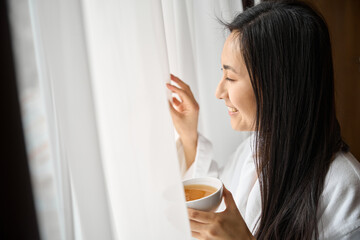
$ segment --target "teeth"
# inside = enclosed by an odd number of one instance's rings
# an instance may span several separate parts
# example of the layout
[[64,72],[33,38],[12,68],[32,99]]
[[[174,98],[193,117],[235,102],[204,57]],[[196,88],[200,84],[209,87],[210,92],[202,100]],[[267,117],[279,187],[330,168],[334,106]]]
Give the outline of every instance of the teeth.
[[228,110],[231,112],[237,112],[238,110],[236,108],[228,107]]

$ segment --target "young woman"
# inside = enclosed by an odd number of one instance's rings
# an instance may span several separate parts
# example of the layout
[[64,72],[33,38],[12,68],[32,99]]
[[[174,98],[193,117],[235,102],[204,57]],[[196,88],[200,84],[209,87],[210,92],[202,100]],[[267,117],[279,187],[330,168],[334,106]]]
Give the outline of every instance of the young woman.
[[224,193],[225,210],[217,213],[196,211],[189,208],[189,216],[192,235],[199,239],[336,239],[360,239],[360,163],[348,152],[348,148],[341,138],[340,129],[335,113],[333,65],[328,29],[323,19],[306,4],[292,1],[278,1],[274,2],[264,2],[240,14],[226,27],[231,31],[224,45],[221,60],[224,74],[216,91],[216,97],[223,100],[228,108],[233,129],[239,131],[252,131],[252,135],[242,143],[222,169],[218,169],[210,157],[211,144],[197,132],[199,107],[188,86],[175,76],[170,76],[180,87],[167,84],[169,89],[180,96],[181,101],[174,100],[170,107],[174,124],[179,134],[186,160],[188,177],[214,175],[220,178],[228,189]]

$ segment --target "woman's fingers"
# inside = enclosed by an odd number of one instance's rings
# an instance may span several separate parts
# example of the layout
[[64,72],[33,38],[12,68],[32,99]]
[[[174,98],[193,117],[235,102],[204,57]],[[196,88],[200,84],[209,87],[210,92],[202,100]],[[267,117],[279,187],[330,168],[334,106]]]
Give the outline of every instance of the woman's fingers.
[[178,107],[181,103],[177,98],[173,97],[173,101],[174,105]]
[[200,211],[188,208],[188,215],[190,220],[193,220],[202,223],[211,223],[213,220],[215,216],[215,213],[211,212],[208,212]]
[[190,225],[191,231],[200,232],[204,231],[205,229],[206,231],[207,226],[206,226],[207,224],[199,222],[192,220],[190,220]]
[[197,239],[201,239],[202,236],[201,235],[199,232],[192,231],[191,234],[192,232],[192,237],[196,238]]
[[172,74],[170,74],[170,76],[171,80],[172,80],[178,84],[181,88],[186,89],[190,89],[190,87],[184,82],[177,77]]
[[189,85],[188,85],[180,79],[173,75],[171,75],[171,79],[180,86],[180,88],[184,89],[185,92],[190,96],[194,98],[194,96],[191,90]]
[[165,85],[169,88],[168,89],[175,93],[177,93],[180,97],[183,102],[184,100],[189,102],[193,102],[193,99],[182,89],[168,83]]
[[[197,130],[198,122],[199,106],[196,100],[192,94],[190,88],[186,87],[187,85],[173,75],[173,78],[179,87],[167,83],[166,86],[171,92],[177,94],[179,97],[179,99],[174,99],[170,106],[170,111],[172,118],[174,126],[180,137],[183,142],[188,142],[192,146],[191,148],[193,151],[192,144],[197,141]],[[189,160],[189,162],[192,161],[194,160]],[[192,158],[192,153],[190,157]]]
[[178,112],[174,107],[171,102],[172,101],[168,101],[171,114],[171,115],[175,115],[176,117],[180,118],[180,114]]
[[171,76],[170,74],[171,80],[172,80],[180,86],[180,88],[184,90],[189,96],[194,97],[189,85],[188,85],[180,79],[177,77],[171,74]]
[[227,207],[225,211],[220,213],[206,212],[196,210],[192,209],[188,209],[188,212],[192,234],[192,236],[197,238],[201,240],[202,239],[254,239],[246,224],[241,215],[229,190],[227,190],[224,185],[223,197]]

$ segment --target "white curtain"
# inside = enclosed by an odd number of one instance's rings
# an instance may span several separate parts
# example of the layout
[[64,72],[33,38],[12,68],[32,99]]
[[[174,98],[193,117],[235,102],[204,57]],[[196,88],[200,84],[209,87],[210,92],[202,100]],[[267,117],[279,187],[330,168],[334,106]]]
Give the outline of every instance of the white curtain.
[[190,238],[179,171],[177,162],[174,141],[165,88],[165,83],[169,78],[169,72],[162,10],[160,1],[94,1],[88,0],[83,2],[85,27],[86,31],[94,95],[105,174],[107,178],[111,209],[114,221],[115,236],[119,239],[185,239]]
[[[220,54],[226,35],[216,17],[229,21],[241,8],[241,1],[159,0],[150,1],[90,0],[8,0],[11,20],[25,130],[33,183],[42,239],[191,239],[175,146],[173,129],[168,109],[165,85],[171,72],[190,84],[201,107],[200,130],[214,142],[215,156],[221,163],[241,140],[242,135],[232,133],[224,104],[214,98],[214,92],[221,75]],[[34,127],[35,119],[40,119],[40,128]],[[39,154],[38,150],[44,143],[46,151]],[[226,145],[220,145],[225,136],[228,140]],[[35,98],[28,98],[29,92]]]

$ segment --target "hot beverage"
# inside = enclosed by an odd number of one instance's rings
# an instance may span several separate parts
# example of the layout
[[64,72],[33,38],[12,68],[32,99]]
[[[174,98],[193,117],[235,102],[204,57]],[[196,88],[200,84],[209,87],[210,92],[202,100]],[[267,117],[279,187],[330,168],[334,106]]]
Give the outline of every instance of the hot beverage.
[[184,186],[186,201],[191,201],[199,199],[210,195],[216,192],[217,190],[216,188],[211,186],[200,184],[190,184],[192,185],[188,185]]

